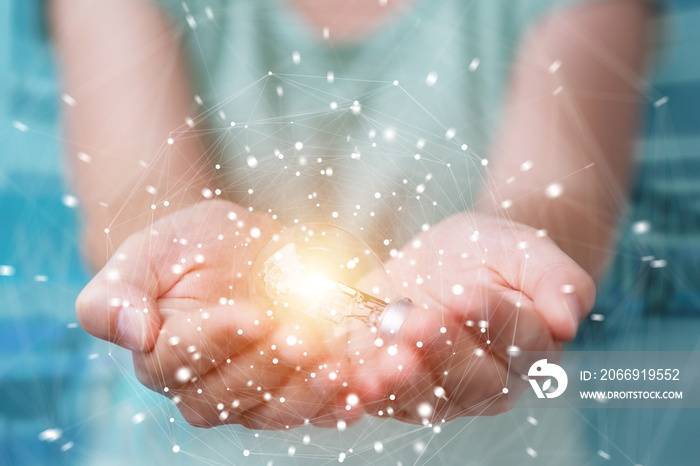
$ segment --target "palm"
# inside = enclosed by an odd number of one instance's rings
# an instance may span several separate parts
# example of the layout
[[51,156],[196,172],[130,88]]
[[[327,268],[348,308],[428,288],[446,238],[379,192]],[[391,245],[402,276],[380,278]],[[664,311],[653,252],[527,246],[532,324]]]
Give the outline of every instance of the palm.
[[[561,348],[561,342],[555,339],[555,333],[535,307],[535,298],[526,285],[534,279],[526,276],[531,255],[557,247],[552,242],[537,235],[532,229],[482,216],[462,216],[453,218],[417,237],[386,265],[395,287],[418,306],[410,315],[396,340],[393,355],[384,347],[373,350],[358,379],[364,386],[371,413],[385,412],[391,407],[395,417],[409,421],[437,420],[467,415],[494,414],[508,409],[526,385],[520,377],[534,360],[526,351],[553,351]],[[533,267],[531,273],[540,273]]]

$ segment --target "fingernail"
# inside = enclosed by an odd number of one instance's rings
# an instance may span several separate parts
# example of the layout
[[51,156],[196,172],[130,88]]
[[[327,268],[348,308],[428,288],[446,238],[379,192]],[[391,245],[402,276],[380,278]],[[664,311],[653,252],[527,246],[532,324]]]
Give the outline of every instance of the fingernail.
[[117,323],[117,327],[121,340],[121,344],[132,351],[142,351],[145,345],[146,323],[146,316],[142,311],[132,307],[125,307],[120,310]]
[[564,304],[567,310],[570,314],[572,318],[574,325],[577,326],[579,325],[581,317],[581,310],[580,305],[577,298],[574,294],[565,294],[564,300]]

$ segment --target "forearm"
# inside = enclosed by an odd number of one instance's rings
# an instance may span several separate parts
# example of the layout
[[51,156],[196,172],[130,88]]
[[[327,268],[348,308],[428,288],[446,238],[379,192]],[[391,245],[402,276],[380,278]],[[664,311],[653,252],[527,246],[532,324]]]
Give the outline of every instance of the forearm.
[[513,220],[546,230],[562,249],[593,275],[598,275],[609,257],[610,246],[625,200],[633,164],[633,143],[638,121],[644,67],[647,54],[649,11],[645,6],[634,2],[613,2],[608,5],[589,6],[551,19],[538,30],[526,45],[517,63],[503,126],[497,139],[486,191],[479,206],[480,210],[507,216]]
[[64,90],[75,104],[64,106],[64,118],[70,183],[80,197],[85,219],[84,243],[89,260],[95,265],[100,266],[126,237],[164,215],[200,200],[203,187],[216,188],[201,131],[186,125],[186,118],[196,119],[197,110],[182,47],[164,16],[152,3],[130,0],[106,0],[99,2],[84,0],[53,0],[51,4],[51,25],[58,52]]

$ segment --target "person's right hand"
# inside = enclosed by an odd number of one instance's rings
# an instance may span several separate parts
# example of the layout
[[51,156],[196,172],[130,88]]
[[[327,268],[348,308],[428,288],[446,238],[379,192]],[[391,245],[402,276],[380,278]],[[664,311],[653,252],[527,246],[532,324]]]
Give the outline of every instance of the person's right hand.
[[[204,427],[233,422],[257,429],[281,429],[298,425],[308,420],[317,425],[335,426],[339,418],[351,420],[345,410],[342,383],[326,376],[312,377],[311,372],[323,373],[318,364],[327,364],[326,371],[333,369],[333,352],[325,349],[325,342],[298,325],[290,329],[281,319],[270,316],[249,301],[249,283],[252,263],[261,249],[280,229],[270,217],[244,210],[225,201],[206,201],[189,208],[177,211],[127,239],[106,265],[83,290],[77,301],[78,318],[84,329],[93,335],[132,350],[136,375],[144,385],[173,399],[188,423]],[[303,341],[303,346],[285,344],[290,334]]]

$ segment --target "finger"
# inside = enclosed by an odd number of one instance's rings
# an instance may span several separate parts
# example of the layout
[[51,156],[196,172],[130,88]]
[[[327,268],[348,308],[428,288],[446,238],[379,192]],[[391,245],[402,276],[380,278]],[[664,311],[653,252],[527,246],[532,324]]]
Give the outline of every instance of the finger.
[[523,244],[527,244],[522,250],[502,248],[497,257],[498,263],[493,265],[511,286],[524,292],[534,301],[536,310],[548,325],[554,338],[559,341],[568,341],[575,336],[579,323],[592,309],[595,299],[595,283],[588,273],[556,246],[552,240],[546,237],[538,237],[533,234]]
[[269,359],[254,350],[228,362],[222,363],[200,377],[173,391],[178,400],[178,406],[188,422],[197,426],[212,426],[228,423],[241,424],[251,428],[255,428],[247,415],[263,404],[277,405],[284,402],[276,394],[287,382],[291,375],[290,369],[274,365]]
[[175,389],[206,373],[219,364],[242,353],[252,349],[265,352],[266,348],[258,348],[257,344],[269,329],[269,319],[260,319],[257,310],[241,300],[232,305],[217,305],[207,308],[203,308],[201,312],[184,312],[175,314],[166,321],[152,352],[134,355],[134,368],[138,378],[145,385],[158,391],[167,387]]
[[150,351],[155,343],[161,324],[161,319],[156,301],[159,288],[158,278],[147,260],[143,260],[147,253],[148,243],[139,235],[128,239],[112,258],[81,292],[76,302],[77,316],[82,327],[89,333],[99,338],[107,340],[133,351]]

